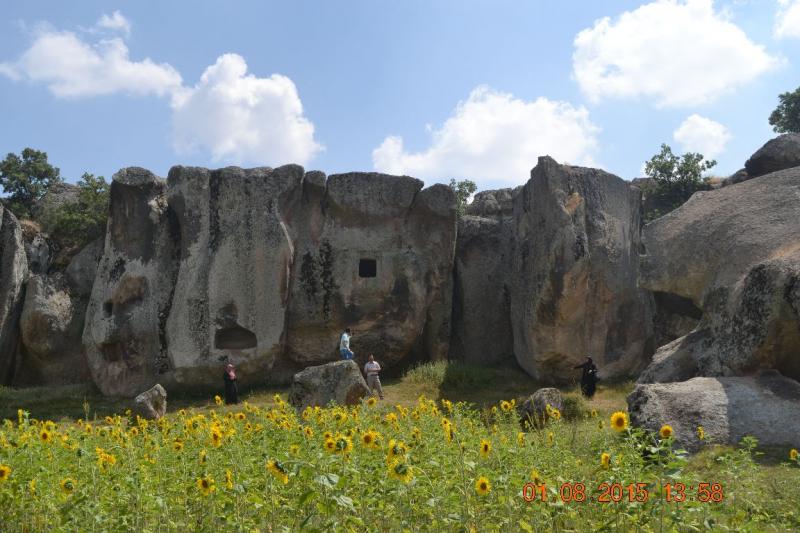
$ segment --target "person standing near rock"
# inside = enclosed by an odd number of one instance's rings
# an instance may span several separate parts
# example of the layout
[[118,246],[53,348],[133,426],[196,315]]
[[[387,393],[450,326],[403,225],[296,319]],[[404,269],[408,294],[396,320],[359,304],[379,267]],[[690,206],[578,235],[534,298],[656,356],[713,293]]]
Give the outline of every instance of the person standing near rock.
[[367,362],[364,367],[364,372],[367,380],[367,384],[370,390],[370,394],[374,394],[375,390],[377,390],[380,400],[384,399],[381,383],[379,378],[379,374],[381,370],[379,363],[375,360],[373,354],[369,354]]
[[340,340],[340,350],[341,356],[343,360],[353,360],[354,354],[350,349],[350,345],[351,329],[347,327],[342,334]]
[[581,386],[582,393],[588,398],[591,399],[594,395],[598,379],[597,374],[598,369],[590,356],[586,356],[586,361],[582,364],[575,366],[574,369],[582,369]]
[[223,375],[225,384],[225,403],[229,405],[234,404],[238,404],[238,391],[237,378],[233,364],[228,364]]

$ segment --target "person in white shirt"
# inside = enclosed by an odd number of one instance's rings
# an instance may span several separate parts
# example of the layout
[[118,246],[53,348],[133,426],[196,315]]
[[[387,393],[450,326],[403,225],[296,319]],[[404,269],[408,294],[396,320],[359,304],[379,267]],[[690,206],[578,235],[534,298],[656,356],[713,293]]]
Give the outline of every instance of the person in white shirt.
[[351,332],[350,328],[346,328],[342,334],[340,340],[340,350],[341,356],[343,360],[353,360],[354,353],[350,349],[350,340]]
[[380,365],[375,360],[373,354],[368,355],[368,361],[364,367],[364,372],[366,376],[368,386],[372,395],[376,389],[381,400],[384,399],[382,388],[379,376],[381,369]]

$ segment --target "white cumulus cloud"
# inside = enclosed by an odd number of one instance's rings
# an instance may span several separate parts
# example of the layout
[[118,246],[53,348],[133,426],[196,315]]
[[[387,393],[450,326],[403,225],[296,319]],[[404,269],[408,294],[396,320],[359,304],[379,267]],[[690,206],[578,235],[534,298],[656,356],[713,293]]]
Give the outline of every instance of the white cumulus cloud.
[[63,98],[76,98],[121,93],[141,95],[154,94],[159,96],[171,93],[181,86],[181,75],[167,63],[158,64],[147,58],[140,61],[132,61],[129,57],[129,51],[124,41],[118,38],[105,39],[93,44],[85,42],[72,32],[44,28],[39,31],[30,47],[15,61],[0,63],[0,73],[16,81],[25,80],[46,85],[55,96]]
[[484,184],[511,186],[523,183],[528,180],[530,169],[536,164],[538,156],[550,155],[561,162],[593,166],[599,128],[590,121],[588,111],[583,107],[574,107],[568,103],[539,98],[532,101],[526,101],[482,85],[473,90],[467,100],[459,103],[453,113],[441,127],[432,131],[432,141],[428,148],[419,152],[406,151],[402,137],[388,136],[372,153],[374,168],[379,171],[396,174],[407,174],[427,180],[447,180],[451,178],[469,178]]
[[673,134],[673,138],[680,144],[683,151],[699,152],[704,155],[706,159],[712,159],[724,152],[727,142],[732,138],[725,125],[697,114],[692,114],[683,121]]
[[126,35],[129,35],[131,30],[131,22],[117,10],[111,15],[103,14],[98,20],[95,25],[96,28],[122,32]]
[[573,74],[584,93],[593,101],[609,98],[627,98],[644,97],[654,100],[657,106],[677,107],[697,105],[714,100],[720,94],[748,82],[777,65],[779,60],[769,55],[762,46],[755,43],[721,11],[715,11],[713,0],[657,0],[631,11],[624,12],[614,20],[608,17],[596,21],[593,27],[582,30],[574,39]]
[[314,139],[314,125],[303,115],[303,107],[295,85],[290,78],[277,74],[263,79],[247,73],[246,61],[237,54],[225,54],[205,70],[198,84],[177,93],[173,99],[173,120],[175,149],[183,154],[199,148],[210,151],[213,160],[237,163],[273,164],[296,162],[304,165],[322,148]]
[[800,0],[778,0],[779,6],[776,18],[776,23],[774,31],[775,36],[779,38],[800,38]]

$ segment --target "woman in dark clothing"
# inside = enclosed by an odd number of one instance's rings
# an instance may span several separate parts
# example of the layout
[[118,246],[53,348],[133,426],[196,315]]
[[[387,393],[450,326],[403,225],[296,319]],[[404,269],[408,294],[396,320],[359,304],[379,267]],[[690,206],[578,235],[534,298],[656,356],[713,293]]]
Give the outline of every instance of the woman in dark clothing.
[[225,391],[225,400],[226,404],[238,404],[238,389],[236,373],[233,364],[228,364],[224,373]]
[[581,386],[582,393],[588,398],[592,398],[595,392],[597,380],[597,368],[591,357],[587,356],[586,361],[582,364],[575,366],[574,369],[582,369]]

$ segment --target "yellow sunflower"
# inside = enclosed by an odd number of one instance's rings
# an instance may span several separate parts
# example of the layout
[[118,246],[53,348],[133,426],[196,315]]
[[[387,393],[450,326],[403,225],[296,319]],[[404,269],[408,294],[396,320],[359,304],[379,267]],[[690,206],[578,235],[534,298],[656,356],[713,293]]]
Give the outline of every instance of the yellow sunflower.
[[625,430],[628,426],[628,416],[625,412],[617,411],[612,414],[610,418],[610,422],[611,426],[615,431],[620,432]]
[[203,495],[203,496],[207,496],[215,491],[215,484],[214,479],[208,476],[201,477],[203,478],[198,478],[196,483],[198,488]]
[[281,463],[275,460],[269,460],[266,465],[268,470],[273,476],[284,484],[288,484],[289,479],[288,477],[288,473]]
[[547,440],[549,445],[553,445],[554,441],[554,434],[552,431],[547,433]]
[[480,443],[480,455],[485,458],[486,457],[490,454],[492,446],[490,441],[486,439],[482,439]]
[[371,407],[375,405],[377,402],[376,398],[374,396],[370,396],[366,401],[367,405]]
[[673,434],[673,429],[670,425],[666,424],[661,427],[659,433],[662,439],[666,439],[670,438]]
[[235,414],[235,419],[239,421],[245,420],[246,416],[244,413],[240,412],[239,412]]
[[511,403],[505,400],[504,400],[500,402],[500,406],[501,410],[505,412],[509,412],[512,408],[512,407]]
[[531,470],[530,474],[530,478],[532,482],[536,485],[540,485],[543,484],[543,480],[538,470],[534,468],[534,469]]
[[4,464],[0,464],[0,482],[3,482],[7,480],[10,476],[12,470],[9,466]]
[[332,438],[327,438],[324,442],[324,447],[327,452],[332,453],[336,450],[336,441]]
[[73,493],[75,489],[77,484],[75,480],[71,478],[65,478],[60,482],[60,486],[62,490],[65,494],[69,495]]
[[601,459],[600,461],[602,468],[607,469],[609,468],[611,457],[609,453],[603,452],[601,455]]
[[477,479],[475,486],[475,491],[480,495],[484,495],[488,494],[491,490],[491,484],[487,478],[482,476]]
[[182,451],[184,447],[184,443],[183,442],[179,440],[175,440],[173,443],[173,449],[177,452],[178,452]]
[[697,436],[699,440],[704,440],[705,438],[705,432],[703,426],[698,426],[697,429]]
[[231,470],[230,469],[226,469],[225,473],[226,487],[230,491],[233,487],[233,475]]
[[221,406],[223,402],[222,398],[218,395],[215,395],[214,397],[214,401],[217,406]]
[[198,459],[200,464],[205,464],[207,457],[207,453],[204,449],[200,451],[198,455]]
[[405,483],[409,483],[413,478],[413,469],[404,459],[396,458],[387,465],[389,475],[394,479],[396,479]]
[[52,435],[47,429],[43,429],[40,433],[39,435],[41,442],[45,443],[46,444],[52,441]]
[[590,415],[591,413],[591,417],[596,418],[598,415],[597,411],[594,409],[592,409]]
[[517,437],[517,441],[519,446],[524,446],[525,444],[525,433],[523,432],[518,432]]
[[794,461],[798,461],[798,457],[800,457],[800,451],[799,453],[797,449],[791,449],[789,453],[789,456],[790,460]]
[[314,433],[312,428],[308,426],[305,426],[303,430],[304,435],[308,438],[312,438],[314,434]]

